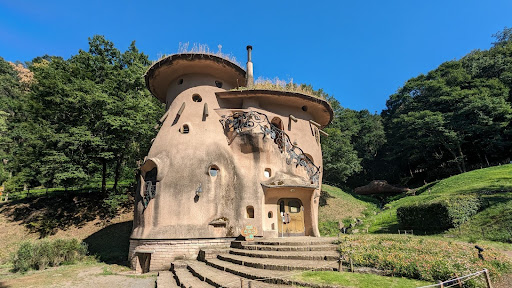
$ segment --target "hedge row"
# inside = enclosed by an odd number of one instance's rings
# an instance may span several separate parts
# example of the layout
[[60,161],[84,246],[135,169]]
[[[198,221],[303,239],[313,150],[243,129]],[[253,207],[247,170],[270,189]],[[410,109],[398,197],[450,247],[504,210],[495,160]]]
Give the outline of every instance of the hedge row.
[[438,231],[445,230],[459,226],[468,220],[477,213],[481,205],[480,199],[475,195],[458,195],[449,198],[437,199],[430,202],[415,204],[398,208],[397,215],[399,224],[402,228],[429,231]]

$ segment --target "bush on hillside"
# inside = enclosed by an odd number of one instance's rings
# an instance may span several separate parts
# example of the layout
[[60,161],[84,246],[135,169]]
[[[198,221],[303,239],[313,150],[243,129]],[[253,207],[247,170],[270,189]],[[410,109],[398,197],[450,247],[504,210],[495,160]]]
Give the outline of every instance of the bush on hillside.
[[83,259],[87,253],[87,245],[84,243],[75,239],[71,239],[67,240],[63,239],[59,239],[55,240],[43,240],[36,242],[23,242],[16,253],[12,256],[13,272],[25,272],[32,269],[37,270],[42,270],[48,267],[54,267],[63,264],[71,264]]
[[402,228],[419,230],[424,231],[440,231],[445,230],[459,226],[467,221],[478,212],[480,205],[480,199],[475,195],[457,195],[449,198],[437,199],[431,202],[410,205],[401,207],[397,209],[397,215],[399,224]]

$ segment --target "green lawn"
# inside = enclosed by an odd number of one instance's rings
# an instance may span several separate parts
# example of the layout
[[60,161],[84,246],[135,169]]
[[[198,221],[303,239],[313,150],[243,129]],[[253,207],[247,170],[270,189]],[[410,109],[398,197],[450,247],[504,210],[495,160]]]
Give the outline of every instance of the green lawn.
[[434,283],[398,277],[388,277],[369,274],[362,274],[358,273],[322,271],[314,272],[309,271],[301,274],[297,279],[299,280],[321,284],[331,284],[340,285],[348,287],[375,288],[406,288],[424,286]]
[[459,228],[448,231],[449,234],[464,238],[483,239],[506,242],[512,242],[512,196],[512,164],[498,166],[476,170],[451,177],[426,185],[416,190],[416,196],[407,196],[387,204],[382,212],[366,219],[370,233],[396,233],[399,227],[396,212],[399,207],[431,201],[436,199],[449,198],[454,195],[465,194],[475,194],[480,197],[482,204],[482,210]]
[[333,236],[338,234],[338,222],[343,222],[346,227],[357,218],[362,219],[375,214],[378,212],[376,200],[372,198],[363,196],[349,194],[336,187],[323,184],[322,187],[322,193],[320,198],[319,219],[319,228],[322,235],[327,236]]

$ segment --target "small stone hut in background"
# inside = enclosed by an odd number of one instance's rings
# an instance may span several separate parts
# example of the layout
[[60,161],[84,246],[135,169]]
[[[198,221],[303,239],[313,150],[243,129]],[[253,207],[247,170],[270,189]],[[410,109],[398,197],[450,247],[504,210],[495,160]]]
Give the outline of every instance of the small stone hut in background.
[[[251,51],[252,47],[248,46],[247,72],[233,62],[215,55],[196,53],[175,54],[159,60],[150,67],[145,75],[146,85],[153,95],[166,105],[166,111],[160,121],[159,131],[146,158],[140,168],[135,202],[135,215],[129,253],[132,268],[139,270],[159,270],[168,269],[172,260],[179,258],[196,258],[200,246],[227,245],[247,226],[253,226],[257,232],[255,237],[288,237],[302,235],[319,237],[318,222],[318,203],[322,178],[322,156],[320,142],[320,129],[329,124],[334,113],[326,100],[299,93],[251,89],[253,82]],[[245,86],[249,89],[236,89]]]

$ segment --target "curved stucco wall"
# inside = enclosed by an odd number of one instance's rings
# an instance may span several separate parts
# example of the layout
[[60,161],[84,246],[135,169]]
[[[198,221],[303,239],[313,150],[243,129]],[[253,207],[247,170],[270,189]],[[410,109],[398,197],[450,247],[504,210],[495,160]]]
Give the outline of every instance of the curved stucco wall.
[[[277,236],[277,226],[279,222],[277,201],[281,198],[298,198],[303,202],[305,213],[305,235],[318,236],[318,208],[319,184],[312,187],[304,167],[286,163],[287,156],[270,137],[263,137],[262,129],[243,130],[230,144],[220,121],[222,115],[228,116],[237,111],[257,111],[266,115],[271,120],[278,117],[291,141],[311,157],[316,166],[322,166],[322,158],[317,127],[308,122],[313,117],[300,109],[282,104],[276,105],[258,97],[250,97],[243,100],[219,99],[215,93],[233,88],[227,82],[205,73],[182,75],[172,81],[167,91],[166,102],[168,114],[153,143],[145,164],[141,169],[141,181],[147,171],[156,166],[158,170],[155,196],[145,208],[142,202],[144,185],[142,180],[136,200],[134,227],[131,239],[161,239],[236,237],[247,224],[257,227],[259,236]],[[282,177],[305,183],[309,187],[266,186],[261,183],[279,182]],[[211,176],[208,169],[213,165],[219,169],[217,176]],[[254,218],[247,218],[247,206],[254,207]],[[193,95],[201,96],[201,102],[194,102]],[[188,134],[182,133],[184,125],[188,125]],[[271,170],[271,176],[266,178],[265,169]],[[205,102],[208,106],[208,115],[204,116]],[[298,119],[295,123],[290,119],[290,113]],[[184,103],[184,108],[180,116],[177,115]],[[222,82],[222,88],[218,87],[218,82]],[[273,218],[267,217],[271,211]]]

